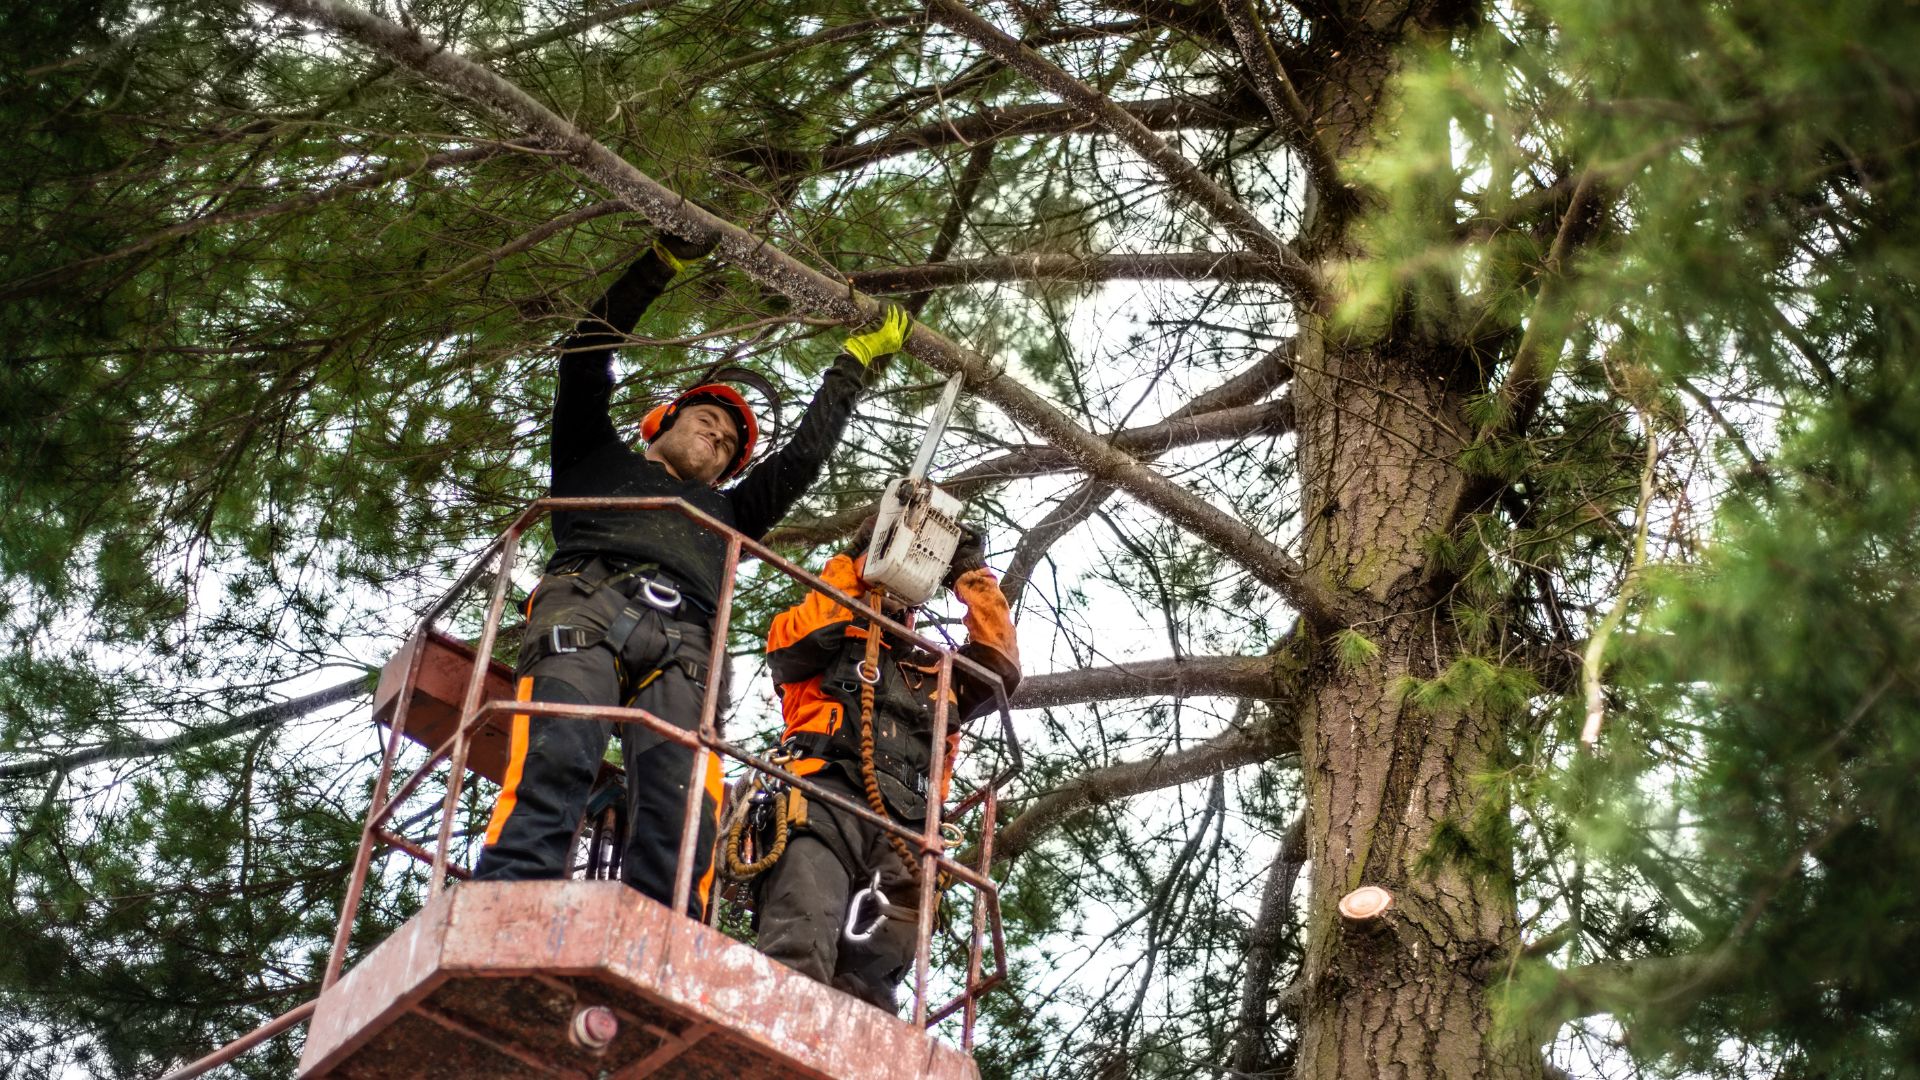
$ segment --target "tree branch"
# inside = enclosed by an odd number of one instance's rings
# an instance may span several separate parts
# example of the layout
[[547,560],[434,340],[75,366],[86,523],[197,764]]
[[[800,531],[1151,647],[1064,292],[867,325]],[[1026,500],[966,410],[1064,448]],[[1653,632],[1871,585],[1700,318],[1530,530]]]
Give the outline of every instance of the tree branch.
[[1338,201],[1341,186],[1332,152],[1321,135],[1305,103],[1298,93],[1251,0],[1222,0],[1221,6],[1256,93],[1267,107],[1275,123],[1293,135],[1292,144],[1304,158],[1312,182],[1328,202]]
[[[879,316],[880,302],[776,249],[762,239],[710,213],[660,184],[502,77],[394,23],[337,0],[267,0],[277,11],[312,19],[405,65],[442,89],[475,101],[538,140],[551,154],[581,170],[646,216],[655,226],[690,240],[713,240],[720,258],[807,310],[854,326]],[[908,352],[938,372],[963,375],[966,387],[1071,455],[1090,475],[1114,484],[1177,525],[1213,545],[1278,592],[1311,623],[1327,627],[1342,624],[1335,601],[1305,579],[1298,561],[1258,531],[1148,468],[1077,424],[1002,367],[916,322],[905,345]]]
[[1240,656],[1235,655],[1169,658],[1025,677],[1009,703],[1013,709],[1032,709],[1110,700],[1149,697],[1181,697],[1216,696],[1269,699],[1282,697],[1285,689],[1276,678],[1272,655]]
[[1715,990],[1738,973],[1739,969],[1724,947],[1708,953],[1601,961],[1558,972],[1548,992],[1530,997],[1529,1004],[1518,1019],[1536,1036],[1536,1044],[1548,1042],[1565,1022],[1602,1013],[1629,1013],[1635,1010],[1680,1008]]
[[768,46],[697,73],[702,81],[709,84],[735,71],[780,59],[816,46],[888,30],[903,29],[924,25],[925,17],[917,14],[878,17],[830,27]]
[[531,248],[551,236],[595,218],[630,211],[623,201],[607,200],[581,207],[569,213],[546,221],[502,246],[475,256],[444,272],[418,290],[423,294],[430,294],[445,284],[481,269],[492,266],[513,255]]
[[[1112,436],[1112,444],[1130,454],[1156,454],[1170,449],[1212,441],[1226,441],[1292,431],[1294,421],[1291,401],[1281,400],[1215,411],[1188,419],[1169,418],[1156,424],[1121,431]],[[1031,445],[974,465],[940,482],[943,489],[963,499],[1001,483],[1073,469],[1077,463],[1071,455],[1055,447]],[[769,543],[821,544],[849,536],[866,518],[877,511],[877,503],[869,502],[822,518],[777,528],[766,536]]]
[[[1039,563],[1057,541],[1096,513],[1110,496],[1114,488],[1091,479],[1064,497],[1043,520],[1025,533],[1015,551],[1002,584],[1010,605],[1017,604]],[[1240,402],[1255,400],[1291,377],[1294,341],[1290,340],[1268,351],[1260,360],[1231,379],[1187,403],[1168,417],[1172,420],[1190,417],[1197,423],[1203,410],[1214,408],[1225,409]]]
[[[994,857],[997,862],[1009,861],[1031,848],[1044,834],[1080,812],[1138,794],[1194,781],[1297,749],[1297,733],[1290,723],[1273,722],[1257,729],[1232,728],[1192,748],[1084,772],[1067,783],[1037,797],[1020,815],[1001,827],[994,838]],[[1272,657],[1257,658],[1270,666]]]
[[[957,145],[976,146],[984,142],[1086,130],[1103,130],[1080,109],[1051,102],[987,108],[975,113],[914,128],[868,142],[826,148],[818,153],[818,172],[847,172],[891,157]],[[1258,112],[1233,99],[1166,98],[1113,103],[1152,131],[1233,129],[1260,119]],[[780,171],[815,167],[812,153],[767,146],[735,148],[722,157],[723,161],[758,164]]]
[[878,294],[916,293],[935,289],[988,282],[1044,281],[1099,282],[1118,280],[1157,280],[1284,283],[1283,276],[1275,273],[1269,260],[1245,253],[1182,252],[1178,253],[1116,253],[1101,255],[1026,254],[958,260],[919,266],[904,266],[854,272],[847,277],[858,289]]
[[1063,497],[1043,519],[1025,532],[1015,550],[1001,583],[1003,592],[1010,607],[1017,608],[1035,570],[1054,544],[1097,512],[1113,492],[1113,487],[1094,480],[1087,480]]
[[57,267],[7,285],[0,293],[0,300],[8,300],[57,284],[96,266],[137,255],[165,243],[210,228],[240,224],[275,216],[307,210],[337,199],[357,194],[429,171],[484,161],[510,149],[530,148],[486,145],[426,157],[419,161],[394,162],[349,181],[269,205],[206,214],[163,228],[119,249]]
[[[1538,276],[1541,284],[1533,300],[1520,341],[1498,393],[1501,405],[1495,416],[1476,430],[1477,443],[1524,436],[1551,382],[1552,363],[1557,359],[1565,337],[1556,329],[1543,328],[1556,317],[1551,309],[1564,276],[1564,259],[1573,246],[1577,223],[1587,215],[1594,181],[1591,170],[1580,174]],[[1491,477],[1470,475],[1460,488],[1446,521],[1451,525],[1486,502],[1501,486]]]
[[[1593,173],[1584,171],[1577,182],[1540,271],[1541,285],[1500,395],[1504,400],[1502,432],[1518,436],[1525,433],[1542,398],[1551,373],[1550,362],[1557,357],[1561,343],[1560,335],[1542,331],[1543,324],[1552,319],[1551,304],[1557,297],[1556,285],[1563,279],[1564,262],[1577,224],[1586,216],[1593,185]],[[1482,431],[1482,439],[1493,436],[1497,431]]]
[[1259,910],[1249,933],[1236,1030],[1231,1042],[1234,1074],[1253,1076],[1263,1071],[1264,1032],[1270,1029],[1268,1005],[1273,993],[1273,976],[1292,911],[1292,894],[1307,857],[1304,813],[1299,814],[1285,835],[1269,872]]
[[1241,203],[1170,146],[1131,113],[954,0],[934,0],[928,6],[929,14],[1059,97],[1086,112],[1157,168],[1180,193],[1201,205],[1247,248],[1267,258],[1284,278],[1290,295],[1303,307],[1315,307],[1324,290],[1312,268]]
[[494,48],[479,50],[472,54],[476,60],[489,61],[516,55],[628,16],[671,6],[678,0],[631,0],[595,11],[518,40]]
[[223,721],[164,738],[116,739],[83,750],[0,766],[0,780],[37,777],[53,774],[64,775],[80,767],[105,761],[160,756],[215,742],[237,734],[272,727],[307,715],[323,708],[370,693],[368,678],[363,674],[313,693],[256,709]]

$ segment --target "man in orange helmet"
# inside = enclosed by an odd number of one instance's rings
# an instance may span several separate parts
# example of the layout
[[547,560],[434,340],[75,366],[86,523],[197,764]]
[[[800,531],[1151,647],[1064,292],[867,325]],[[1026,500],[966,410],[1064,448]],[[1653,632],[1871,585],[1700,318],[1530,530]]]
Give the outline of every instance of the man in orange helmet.
[[[994,708],[993,685],[954,667],[942,776],[930,778],[938,659],[896,635],[884,635],[873,648],[868,620],[821,592],[810,592],[800,604],[776,616],[769,628],[767,661],[783,702],[783,746],[793,771],[917,830],[923,826],[928,805],[945,802],[964,723]],[[778,859],[755,880],[757,942],[762,952],[817,980],[894,1012],[898,985],[914,958],[918,895],[915,873],[902,860],[903,841],[839,808],[812,799]],[[965,606],[966,641],[958,651],[998,676],[1008,694],[1020,681],[1018,648],[1008,603],[993,572],[985,566],[982,534],[969,530],[957,549],[943,582]],[[864,539],[828,561],[820,577],[852,596],[866,596]],[[858,929],[846,926],[849,902],[855,891],[876,886],[894,912],[885,918],[864,906]]]
[[[712,249],[664,235],[614,283],[563,343],[551,430],[552,496],[675,496],[756,540],[772,528],[818,478],[878,360],[900,349],[912,324],[903,309],[891,304],[879,328],[850,336],[786,445],[723,491],[719,486],[747,469],[758,437],[757,420],[741,395],[723,384],[700,385],[648,414],[641,426],[644,452],[631,448],[610,419],[613,351],[677,274]],[[516,673],[518,700],[638,707],[688,729],[696,728],[704,700],[712,624],[726,556],[726,540],[675,511],[614,512],[597,510],[554,513],[555,553],[527,607],[528,623]],[[611,732],[610,723],[518,715],[513,718],[507,771],[474,877],[495,880],[558,878],[568,874],[574,837]],[[670,903],[694,750],[631,726],[624,737],[629,837],[620,858],[621,880],[659,901]],[[710,761],[688,913],[698,918],[707,906],[721,783],[718,761]]]

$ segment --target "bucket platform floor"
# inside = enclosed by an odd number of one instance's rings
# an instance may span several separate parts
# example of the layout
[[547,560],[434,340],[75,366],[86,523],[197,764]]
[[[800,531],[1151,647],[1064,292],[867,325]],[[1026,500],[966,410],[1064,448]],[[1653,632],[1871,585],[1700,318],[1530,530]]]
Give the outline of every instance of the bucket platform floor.
[[[465,882],[443,892],[321,995],[310,1023],[298,1076],[355,1078],[562,1077],[634,1080],[640,1077],[856,1080],[915,1076],[947,1080],[978,1080],[972,1058],[907,1021],[815,982],[706,926],[680,916],[616,881]],[[611,1009],[619,1019],[619,1031],[606,1051],[594,1055],[571,1042],[569,1027],[579,1009],[597,1005]]]

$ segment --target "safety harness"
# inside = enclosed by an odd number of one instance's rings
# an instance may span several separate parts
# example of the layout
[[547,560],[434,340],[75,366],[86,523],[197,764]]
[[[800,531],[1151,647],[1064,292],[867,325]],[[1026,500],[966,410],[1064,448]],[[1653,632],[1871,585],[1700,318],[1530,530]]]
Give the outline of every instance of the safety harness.
[[[744,794],[740,808],[727,828],[723,846],[725,871],[730,878],[744,882],[771,868],[784,854],[792,828],[807,825],[807,804],[803,793],[755,770]],[[774,837],[760,858],[748,860],[748,837],[765,833],[770,827]],[[772,764],[785,768],[795,759],[789,754],[777,751],[769,758]]]
[[[727,873],[738,880],[746,880],[771,868],[784,853],[792,828],[806,825],[806,803],[800,792],[756,773],[748,786],[745,807],[728,828],[724,848]],[[862,789],[869,808],[882,819],[891,815],[878,779],[883,772],[923,799],[929,797],[930,787],[926,768],[876,747],[875,729],[878,695],[883,673],[879,662],[883,635],[870,619],[866,621],[864,651],[854,671],[857,686],[857,760]],[[805,758],[835,759],[844,750],[845,742],[828,734],[809,732],[790,736],[772,760],[779,766]],[[856,932],[859,908],[869,897],[885,917],[895,906],[886,903],[876,880],[855,896],[846,926],[851,940],[865,940],[873,931]],[[921,868],[906,840],[889,831],[886,839],[917,887],[921,878]],[[770,825],[774,835],[763,856],[749,861],[745,847],[750,825],[763,834]],[[881,610],[887,593],[876,587],[866,597],[872,610]],[[950,876],[942,872],[936,884],[942,892],[950,885]],[[958,831],[951,824],[945,827],[950,836]]]
[[[559,565],[548,572],[571,577],[582,601],[591,601],[600,591],[612,589],[622,605],[603,631],[593,627],[557,622],[541,630],[526,646],[532,653],[527,662],[604,646],[612,653],[617,669],[625,679],[623,655],[632,636],[650,612],[658,612],[667,647],[652,672],[637,684],[636,691],[652,682],[670,664],[678,664],[693,682],[705,684],[709,671],[707,643],[690,640],[678,615],[688,607],[711,617],[711,613],[660,573],[660,565],[648,562],[629,563],[604,556],[586,556],[578,562]],[[598,582],[586,577],[583,571],[597,560],[615,571]],[[639,586],[631,593],[613,588],[637,577]]]

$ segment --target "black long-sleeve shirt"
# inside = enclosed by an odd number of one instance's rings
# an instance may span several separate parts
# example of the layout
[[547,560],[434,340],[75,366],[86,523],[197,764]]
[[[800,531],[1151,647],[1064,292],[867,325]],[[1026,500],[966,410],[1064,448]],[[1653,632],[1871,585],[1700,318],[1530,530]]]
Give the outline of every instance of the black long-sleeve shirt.
[[[785,448],[762,459],[740,481],[725,491],[675,478],[664,466],[626,445],[608,415],[614,382],[611,361],[614,348],[671,280],[674,271],[651,252],[630,267],[564,342],[551,429],[552,494],[557,497],[614,496],[676,496],[755,539],[767,533],[817,480],[825,461],[841,438],[863,384],[863,369],[844,353],[829,370]],[[674,510],[630,512],[588,511],[555,513],[556,563],[590,553],[609,554],[657,564],[691,597],[711,609],[716,604],[726,554],[726,541]]]

